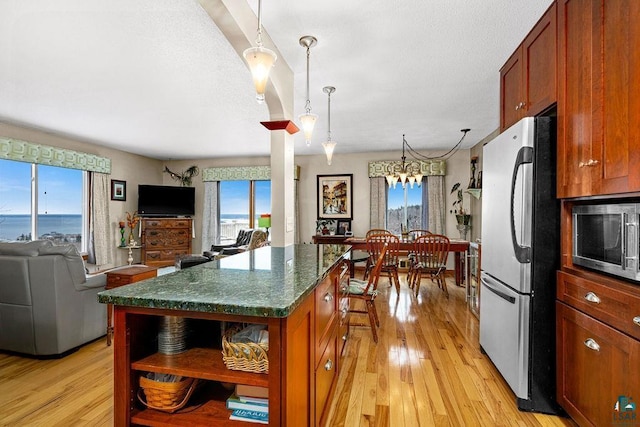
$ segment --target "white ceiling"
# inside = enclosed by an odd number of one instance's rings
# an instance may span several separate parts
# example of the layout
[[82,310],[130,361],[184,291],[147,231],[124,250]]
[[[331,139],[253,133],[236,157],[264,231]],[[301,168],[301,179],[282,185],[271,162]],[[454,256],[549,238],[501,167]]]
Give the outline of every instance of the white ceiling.
[[[0,121],[40,129],[159,159],[188,159],[269,154],[269,133],[257,122],[269,119],[267,107],[256,103],[250,75],[244,63],[196,0],[0,0]],[[471,147],[499,126],[499,69],[553,0],[315,0],[263,0],[262,25],[282,54],[275,67],[286,61],[295,74],[293,121],[305,110],[306,52],[297,42],[302,35],[315,35],[319,43],[311,49],[310,92],[312,111],[320,116],[311,147],[306,146],[301,132],[295,135],[295,154],[322,154],[321,142],[327,137],[327,95],[321,91],[327,84],[337,88],[331,99],[331,137],[338,143],[334,154],[358,152],[400,150],[403,133],[411,146],[427,154],[449,149],[461,138],[461,128],[471,128],[463,147]],[[249,0],[250,7],[257,12],[257,0]]]

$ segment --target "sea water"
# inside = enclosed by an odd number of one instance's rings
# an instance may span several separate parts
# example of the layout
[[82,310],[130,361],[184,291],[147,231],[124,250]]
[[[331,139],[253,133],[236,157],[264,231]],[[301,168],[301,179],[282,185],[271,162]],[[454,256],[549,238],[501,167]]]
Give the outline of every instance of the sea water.
[[[49,235],[71,235],[76,236],[82,233],[82,215],[48,214],[46,215],[38,215],[38,238]],[[28,236],[31,232],[31,215],[4,215],[0,214],[0,240],[17,240],[24,236]]]

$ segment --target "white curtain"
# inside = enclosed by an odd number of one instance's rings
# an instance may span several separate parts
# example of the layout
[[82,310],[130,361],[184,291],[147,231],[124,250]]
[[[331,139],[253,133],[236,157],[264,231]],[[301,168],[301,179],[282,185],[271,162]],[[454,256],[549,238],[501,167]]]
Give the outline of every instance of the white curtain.
[[219,181],[206,181],[204,184],[204,198],[203,209],[202,232],[202,251],[208,251],[213,244],[219,244],[219,223],[220,210],[219,203]]
[[101,266],[113,264],[115,246],[109,212],[109,184],[108,175],[103,173],[93,173],[91,183],[92,188],[90,201],[91,209],[90,235],[89,262]]
[[446,206],[445,208],[444,176],[428,176],[427,178],[428,212],[428,217],[429,219],[428,230],[435,234],[445,234],[445,216]]
[[370,220],[369,229],[379,228],[381,229],[386,228],[387,193],[386,188],[386,181],[385,177],[372,177],[370,180]]

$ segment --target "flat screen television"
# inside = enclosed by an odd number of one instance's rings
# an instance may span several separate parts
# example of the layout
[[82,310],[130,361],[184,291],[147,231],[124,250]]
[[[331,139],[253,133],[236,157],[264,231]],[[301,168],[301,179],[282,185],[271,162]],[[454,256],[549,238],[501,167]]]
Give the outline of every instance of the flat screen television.
[[157,185],[138,185],[138,214],[141,216],[190,216],[195,214],[195,188],[191,187],[163,186]]

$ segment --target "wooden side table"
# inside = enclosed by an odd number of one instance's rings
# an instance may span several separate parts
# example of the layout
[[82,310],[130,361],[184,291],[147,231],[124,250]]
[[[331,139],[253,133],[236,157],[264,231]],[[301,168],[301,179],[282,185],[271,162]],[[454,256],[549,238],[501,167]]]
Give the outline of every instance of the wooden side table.
[[[152,278],[157,276],[157,267],[148,266],[144,266],[132,266],[111,271],[106,273],[107,281],[105,288],[107,290],[115,288],[140,281],[145,279]],[[107,345],[110,347],[113,335],[113,325],[112,321],[113,313],[113,306],[110,304],[107,305]]]

